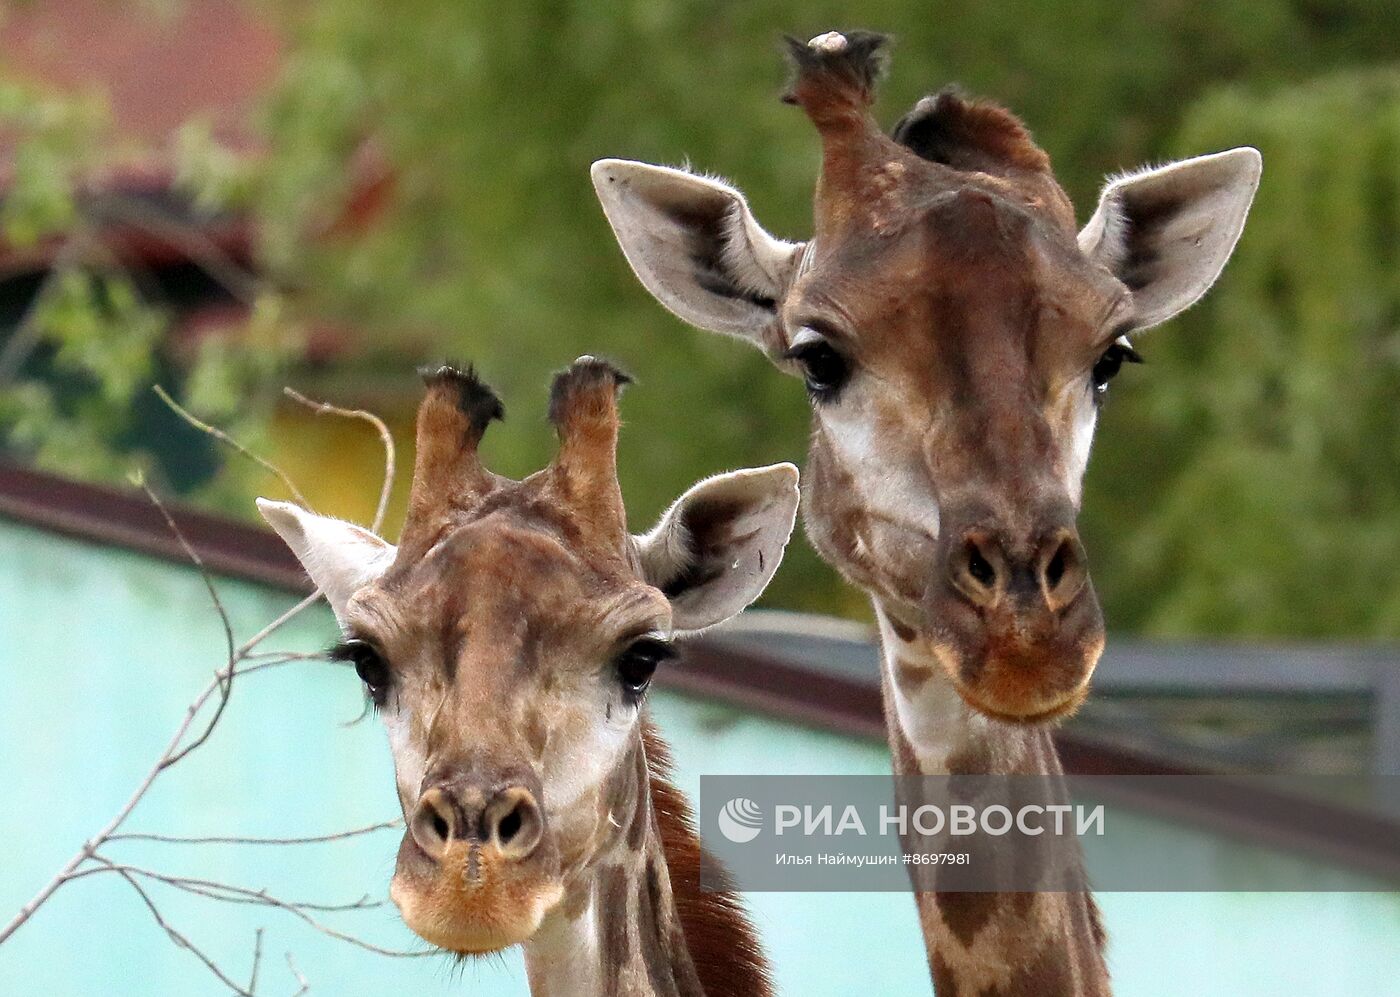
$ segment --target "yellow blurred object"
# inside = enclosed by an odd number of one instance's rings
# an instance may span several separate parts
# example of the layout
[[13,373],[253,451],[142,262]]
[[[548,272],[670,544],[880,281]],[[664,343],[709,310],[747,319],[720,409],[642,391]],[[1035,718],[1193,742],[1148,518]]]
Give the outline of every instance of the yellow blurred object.
[[[302,490],[313,511],[366,525],[372,520],[380,492],[384,468],[383,448],[375,432],[365,422],[328,415],[318,415],[290,402],[280,406],[268,431],[270,445],[268,455]],[[383,531],[387,540],[396,538],[405,512],[413,462],[413,410],[410,406],[376,412],[388,425],[398,448],[396,477]]]

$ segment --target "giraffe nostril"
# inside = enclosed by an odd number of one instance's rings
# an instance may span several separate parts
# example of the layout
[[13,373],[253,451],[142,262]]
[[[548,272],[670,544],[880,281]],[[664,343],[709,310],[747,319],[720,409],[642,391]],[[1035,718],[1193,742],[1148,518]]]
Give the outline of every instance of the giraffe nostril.
[[1064,575],[1066,560],[1065,544],[1062,543],[1057,549],[1045,568],[1045,578],[1048,588],[1052,590],[1058,586]]
[[976,544],[969,544],[967,563],[968,572],[974,580],[984,587],[990,588],[994,585],[996,578],[995,570],[983,555]]
[[410,821],[409,830],[414,840],[425,854],[436,860],[442,858],[453,839],[460,836],[457,825],[455,809],[445,791],[437,788],[430,790],[421,797]]
[[960,542],[952,544],[945,554],[944,570],[952,588],[974,607],[986,609],[996,604],[1006,581],[1005,561],[995,540],[978,531],[965,534]]
[[435,861],[442,861],[453,847],[466,843],[494,846],[507,861],[521,861],[537,848],[543,838],[545,818],[534,794],[522,785],[510,786],[487,796],[480,786],[444,785],[429,790],[422,795],[409,821],[409,833],[422,852]]
[[544,817],[533,794],[522,786],[512,786],[497,793],[486,808],[484,827],[486,835],[493,840],[507,859],[522,860],[534,851],[543,837]]
[[1044,559],[1040,573],[1044,598],[1051,611],[1058,612],[1072,604],[1079,593],[1083,590],[1087,580],[1087,571],[1082,547],[1074,534],[1063,530],[1059,536],[1052,540],[1048,556]]
[[518,808],[512,810],[502,818],[496,829],[496,835],[503,844],[508,844],[516,835],[524,824]]

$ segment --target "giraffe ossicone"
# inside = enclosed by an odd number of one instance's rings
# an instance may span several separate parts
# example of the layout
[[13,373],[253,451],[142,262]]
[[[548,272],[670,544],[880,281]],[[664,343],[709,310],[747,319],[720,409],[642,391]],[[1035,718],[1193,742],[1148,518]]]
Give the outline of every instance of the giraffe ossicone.
[[654,672],[672,655],[672,639],[719,623],[757,599],[780,562],[798,511],[797,470],[790,463],[719,475],[691,487],[644,537],[629,535],[616,473],[619,389],[630,379],[605,361],[583,356],[554,380],[549,411],[560,440],[551,465],[518,482],[489,472],[476,453],[484,431],[504,408],[470,368],[443,367],[424,372],[427,392],[418,412],[416,458],[407,518],[397,546],[349,523],[262,499],[258,507],[328,597],[344,637],[333,654],[353,665],[388,733],[405,827],[390,892],[409,928],[449,952],[471,956],[521,944],[535,994],[767,994],[771,988],[755,936],[734,896],[699,890],[700,851],[688,803],[669,781],[666,747],[647,719],[646,694]]

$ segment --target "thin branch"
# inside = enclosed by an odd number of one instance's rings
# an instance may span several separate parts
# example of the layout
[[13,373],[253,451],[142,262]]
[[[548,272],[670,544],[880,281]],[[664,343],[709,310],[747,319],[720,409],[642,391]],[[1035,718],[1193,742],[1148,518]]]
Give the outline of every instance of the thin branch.
[[340,913],[352,911],[378,909],[386,905],[386,901],[372,899],[367,894],[354,901],[339,903],[326,903],[310,901],[294,901],[273,897],[265,890],[257,890],[232,884],[191,877],[175,876],[123,865],[113,865],[112,869],[123,868],[134,874],[140,874],[169,886],[222,902],[258,905],[298,911],[314,911],[322,913]]
[[370,529],[377,534],[380,530],[387,510],[395,475],[395,447],[391,433],[384,421],[373,413],[360,409],[347,409],[311,399],[290,387],[283,387],[286,396],[310,409],[317,414],[332,414],[348,418],[360,419],[369,422],[379,434],[385,455],[385,469],[378,503]]
[[258,981],[258,977],[262,955],[262,946],[264,929],[260,927],[255,932],[255,937],[253,957],[248,988],[249,993],[256,993]]
[[339,903],[279,900],[271,897],[263,890],[256,890],[231,884],[196,878],[169,875],[114,862],[100,853],[90,857],[89,861],[96,863],[73,873],[69,881],[124,870],[133,874],[143,875],[165,885],[220,902],[245,904],[331,913],[378,909],[386,906],[387,901],[371,899],[367,894],[354,901]]
[[[227,667],[220,670],[190,706],[165,750],[117,813],[103,828],[85,842],[59,871],[0,931],[1,945],[59,888],[73,878],[81,865],[95,857],[96,852],[122,825],[162,772],[204,743],[221,717],[231,692],[235,666],[232,627],[202,560],[183,535],[162,503],[142,482],[142,484],[199,570],[223,625],[229,656]],[[220,705],[203,734],[183,751],[179,748],[203,705],[216,690],[220,692]]]
[[323,594],[318,588],[261,629],[236,650],[233,658],[240,661],[247,657],[250,651],[271,635],[311,606],[319,601]]
[[241,455],[275,476],[286,490],[302,508],[307,509],[309,505],[304,496],[295,484],[285,472],[270,461],[255,453],[220,429],[199,419],[173,399],[161,385],[153,385],[153,392],[179,417],[192,427],[211,436],[227,445]]
[[344,663],[330,660],[323,652],[303,658],[289,658],[279,657],[268,660],[264,660],[239,668],[237,673],[241,676],[247,675],[272,668],[280,667],[305,661],[317,661],[340,668],[345,667]]
[[292,954],[289,950],[285,955],[287,966],[295,981],[299,984],[299,989],[290,997],[302,997],[310,991],[310,984],[297,968],[293,960]]
[[[99,856],[93,856],[98,861],[113,866],[114,871],[127,875],[145,878],[187,892],[208,896],[211,889],[222,889],[259,904],[286,911],[322,934],[377,954],[397,958],[424,958],[440,954],[432,950],[411,951],[386,948],[326,925],[312,917],[306,910],[317,908],[282,900],[261,890],[251,890],[226,884],[211,884],[206,881],[191,880],[169,876],[136,866],[115,864]],[[364,909],[352,906],[342,909]],[[227,899],[219,896],[212,899]]]
[[[221,718],[231,697],[236,660],[235,639],[230,619],[209,573],[201,557],[184,535],[165,505],[142,477],[138,483],[158,510],[185,552],[197,568],[221,622],[225,637],[227,656],[227,666],[214,674],[221,695],[214,714],[194,741],[172,754],[168,752],[158,764],[158,771],[175,764],[206,742]],[[203,701],[202,697],[197,705],[191,707],[191,720]]]
[[[181,723],[158,761],[146,774],[126,802],[104,828],[88,839],[60,870],[0,931],[1,945],[60,887],[71,878],[83,863],[94,857],[97,850],[121,826],[161,773],[204,741],[221,715],[231,691],[233,668],[232,630],[226,613],[202,561],[177,528],[165,507],[147,490],[184,547],[199,569],[223,624],[230,657],[228,668],[218,672],[204,691],[188,709]],[[216,689],[221,690],[220,705],[213,721],[194,745],[183,751],[178,750],[202,705]]]
[[158,925],[178,948],[186,949],[196,956],[206,967],[215,976],[234,993],[243,997],[256,997],[251,991],[242,987],[225,974],[215,962],[186,936],[171,925],[163,916],[148,892],[142,887],[133,874],[121,868],[114,869],[135,891],[144,903]]
[[187,837],[146,833],[125,833],[110,835],[108,841],[141,841],[171,844],[212,844],[288,846],[334,842],[402,826],[403,822],[401,818],[339,832],[320,835],[282,838],[268,837],[224,836]]

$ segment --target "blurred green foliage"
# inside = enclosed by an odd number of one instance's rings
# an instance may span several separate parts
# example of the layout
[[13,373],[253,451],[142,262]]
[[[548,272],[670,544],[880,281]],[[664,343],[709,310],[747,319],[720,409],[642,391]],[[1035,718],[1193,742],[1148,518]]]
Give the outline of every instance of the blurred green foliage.
[[[203,484],[202,498],[225,507],[244,508],[253,476],[240,464],[208,482],[211,470],[178,455],[181,448],[208,449],[209,441],[181,424],[152,397],[152,384],[166,381],[201,415],[256,440],[271,410],[270,386],[297,347],[294,325],[277,320],[281,295],[248,277],[251,318],[236,337],[208,337],[178,358],[169,340],[173,320],[149,273],[132,267],[101,234],[112,224],[169,226],[169,221],[138,198],[98,182],[125,151],[113,132],[101,95],[59,95],[16,80],[0,78],[0,130],[14,149],[0,211],[0,233],[9,252],[49,258],[26,301],[22,294],[23,278],[16,278],[6,304],[19,306],[0,340],[0,439],[6,451],[46,468],[74,476],[122,482],[133,470],[151,474],[166,487]],[[182,138],[175,163],[179,184],[199,213],[211,218],[235,205],[226,152]],[[200,123],[191,122],[188,132],[197,136]]]
[[[621,466],[629,508],[639,529],[699,475],[802,455],[808,418],[801,388],[745,346],[687,328],[657,305],[630,274],[593,198],[586,168],[604,155],[693,165],[733,178],[770,231],[795,239],[807,234],[818,147],[803,116],[776,99],[784,77],[777,37],[857,24],[893,31],[899,40],[879,110],[890,123],[921,95],[953,82],[1007,103],[1028,121],[1085,216],[1104,174],[1148,161],[1254,143],[1265,150],[1265,185],[1236,258],[1206,305],[1144,339],[1151,366],[1122,377],[1105,412],[1086,496],[1085,529],[1112,627],[1165,633],[1400,634],[1400,587],[1394,576],[1400,501],[1396,499],[1394,195],[1397,98],[1387,74],[1351,70],[1400,62],[1399,17],[1391,0],[1259,0],[1248,4],[1011,2],[989,5],[761,0],[635,0],[498,5],[472,0],[405,0],[390,7],[349,0],[264,3],[291,39],[282,80],[261,121],[271,154],[251,167],[217,148],[193,125],[182,138],[180,175],[212,205],[236,205],[258,218],[263,265],[281,286],[297,287],[296,310],[357,331],[358,359],[322,377],[349,401],[391,392],[413,397],[412,365],[443,354],[475,361],[504,397],[512,417],[487,438],[486,456],[500,472],[521,475],[543,464],[552,449],[543,414],[548,373],[585,351],[613,356],[639,379],[626,400]],[[864,601],[797,542],[765,603],[861,615]],[[308,239],[353,184],[368,142],[394,176],[387,209],[371,227]],[[235,405],[239,390],[277,368],[244,371],[215,393],[227,414],[254,424],[259,408]]]
[[1400,73],[1400,68],[1337,75],[1260,97],[1245,88],[1226,89],[1195,105],[1179,130],[1178,152],[1248,142],[1263,151],[1266,178],[1227,278],[1187,316],[1139,340],[1150,361],[1142,381],[1111,400],[1086,511],[1101,550],[1099,581],[1120,621],[1152,633],[1400,636],[1400,327]]

